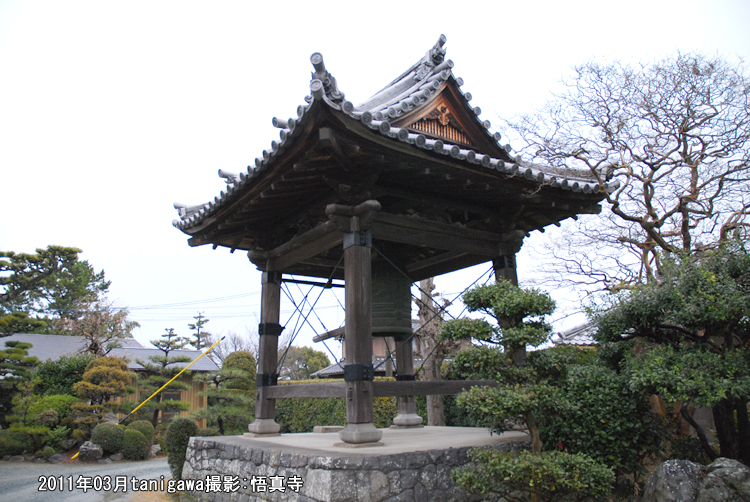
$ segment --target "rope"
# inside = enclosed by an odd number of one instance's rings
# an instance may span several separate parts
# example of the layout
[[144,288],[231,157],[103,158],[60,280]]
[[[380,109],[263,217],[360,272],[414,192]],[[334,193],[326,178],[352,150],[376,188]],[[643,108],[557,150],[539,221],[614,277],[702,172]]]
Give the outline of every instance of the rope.
[[[283,365],[288,352],[291,347],[293,342],[301,329],[300,324],[295,324],[293,335],[290,340],[281,357],[279,358],[275,372],[278,373]],[[316,335],[319,335],[308,319],[309,315],[314,311],[314,308],[325,290],[325,288],[321,288],[319,295],[312,304],[308,303],[310,306],[310,310],[306,316],[302,320],[301,326],[307,323]],[[299,312],[298,320],[302,317],[303,313],[301,307],[298,307],[291,295],[291,293],[285,283],[282,290],[295,307],[295,312]],[[332,270],[327,282],[331,282],[335,273],[344,257],[342,253],[342,255]],[[301,303],[303,305],[309,295],[312,291],[313,285],[304,297]]]

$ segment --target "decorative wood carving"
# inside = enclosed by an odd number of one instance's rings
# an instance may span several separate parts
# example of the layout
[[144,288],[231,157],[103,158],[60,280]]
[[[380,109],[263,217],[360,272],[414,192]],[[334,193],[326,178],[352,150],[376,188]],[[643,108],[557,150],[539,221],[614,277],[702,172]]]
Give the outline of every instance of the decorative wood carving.
[[459,122],[446,102],[441,99],[432,110],[419,120],[408,126],[409,128],[426,133],[426,134],[443,138],[452,142],[458,142],[466,145],[470,145],[470,140],[466,132],[461,126]]

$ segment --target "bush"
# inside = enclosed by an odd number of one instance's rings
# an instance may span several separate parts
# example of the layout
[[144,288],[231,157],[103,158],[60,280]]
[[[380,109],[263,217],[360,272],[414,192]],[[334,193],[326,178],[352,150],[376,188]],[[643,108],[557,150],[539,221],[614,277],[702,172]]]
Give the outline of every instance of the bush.
[[56,453],[55,449],[53,447],[49,446],[45,446],[43,449],[36,452],[35,455],[38,458],[42,458],[46,460]]
[[123,458],[127,460],[145,460],[150,457],[151,449],[151,442],[147,439],[145,435],[138,430],[134,429],[126,429],[123,436],[122,445],[122,450]]
[[506,496],[514,492],[521,492],[529,496],[536,493],[540,500],[551,502],[560,500],[571,501],[588,501],[602,497],[610,492],[614,479],[614,474],[611,469],[584,455],[559,452],[546,452],[539,455],[523,452],[515,456],[490,448],[473,450],[470,455],[471,459],[479,464],[453,469],[452,478],[455,483],[471,493],[481,494],[496,493]]
[[541,432],[543,442],[549,448],[558,448],[571,453],[582,453],[613,468],[619,473],[632,473],[642,470],[641,459],[658,450],[660,439],[655,419],[650,406],[643,396],[631,392],[624,378],[613,371],[601,366],[575,366],[569,368],[567,377],[560,387],[562,395],[567,402],[556,414],[544,417]]
[[86,354],[71,357],[63,356],[55,361],[49,360],[39,363],[36,367],[33,380],[34,388],[33,393],[45,396],[58,395],[70,395],[74,394],[73,389],[74,384],[80,382],[88,364],[96,358],[92,355]]
[[55,411],[58,416],[58,423],[71,415],[71,405],[79,401],[79,399],[73,396],[67,395],[45,395],[29,406],[29,414],[34,415],[40,415],[45,411],[50,409]]
[[130,429],[137,430],[145,436],[149,442],[149,445],[153,443],[155,433],[155,429],[151,423],[146,420],[137,420],[127,425],[126,429]]
[[21,431],[15,430],[9,430],[0,430],[0,456],[11,455],[19,455],[26,451],[33,451],[33,442],[31,437],[27,434]]
[[58,426],[48,432],[45,438],[46,444],[54,448],[59,448],[60,442],[67,438],[69,431],[68,427],[62,426]]
[[182,479],[181,475],[189,440],[191,436],[196,436],[198,429],[197,425],[193,421],[180,417],[176,417],[170,424],[167,430],[165,441],[168,457],[168,462],[172,473],[173,479],[178,480]]
[[237,351],[228,355],[222,364],[222,368],[241,370],[247,374],[247,379],[235,380],[228,383],[227,388],[234,389],[244,390],[253,395],[256,393],[256,362],[254,357],[251,352],[245,351]]
[[[460,351],[449,366],[446,377],[447,380],[476,380],[491,379],[495,380],[503,378],[502,372],[507,366],[503,352],[499,348],[489,347],[474,347]],[[465,410],[457,404],[455,395],[445,395],[444,400],[444,408],[446,425],[451,426],[476,427],[484,426],[467,414]]]
[[200,428],[196,434],[196,436],[203,437],[215,436],[219,436],[221,435],[219,431],[215,429],[211,428]]
[[[281,433],[312,432],[315,425],[346,425],[346,404],[344,398],[301,398],[278,400],[276,404],[276,420],[281,426]],[[374,426],[380,428],[389,427],[397,413],[396,397],[376,397],[374,401]],[[328,379],[317,379],[313,380],[298,380],[290,383],[297,384],[335,382],[340,382],[340,380]],[[379,377],[375,379],[379,381],[394,380],[390,378]]]
[[116,453],[122,450],[125,430],[122,426],[111,423],[100,423],[95,426],[91,435],[91,442],[95,443],[102,447],[103,451],[106,453]]
[[165,438],[165,434],[159,434],[155,436],[155,441],[160,447],[161,451],[163,455],[167,455],[166,442]]

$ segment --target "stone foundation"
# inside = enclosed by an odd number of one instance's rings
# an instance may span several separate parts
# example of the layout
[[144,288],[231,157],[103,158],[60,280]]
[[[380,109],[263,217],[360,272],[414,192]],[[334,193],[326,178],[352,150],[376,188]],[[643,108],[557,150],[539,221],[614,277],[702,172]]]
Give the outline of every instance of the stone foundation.
[[[514,432],[492,436],[485,429],[426,427],[420,441],[413,430],[384,431],[383,447],[354,449],[334,448],[333,444],[339,438],[334,434],[288,434],[277,438],[249,439],[241,436],[223,437],[191,438],[183,470],[183,479],[206,480],[218,475],[222,480],[229,479],[235,483],[229,491],[219,490],[217,484],[188,492],[198,499],[220,502],[288,501],[295,502],[450,502],[487,500],[486,497],[473,496],[451,484],[450,469],[469,463],[468,452],[472,447],[491,445],[504,451],[518,451],[529,447],[526,435]],[[254,491],[252,481],[263,477],[267,486],[263,492],[257,483]],[[283,484],[285,491],[269,491],[273,483],[276,488]],[[297,492],[291,489],[290,478],[297,481]],[[466,446],[452,447],[466,438]]]

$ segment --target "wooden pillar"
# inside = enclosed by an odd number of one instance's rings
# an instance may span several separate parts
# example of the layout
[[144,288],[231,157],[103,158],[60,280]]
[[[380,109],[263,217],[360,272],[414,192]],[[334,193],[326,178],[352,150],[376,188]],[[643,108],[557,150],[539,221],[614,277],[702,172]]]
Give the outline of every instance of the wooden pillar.
[[331,219],[337,222],[345,233],[343,241],[344,255],[345,297],[345,330],[344,339],[346,354],[344,373],[346,393],[347,426],[338,433],[341,440],[352,444],[375,443],[381,439],[382,431],[377,430],[373,423],[373,380],[374,374],[372,362],[372,294],[371,257],[372,237],[368,229],[376,211],[380,210],[380,204],[375,201],[368,201],[355,207],[334,205],[327,207],[326,211]]
[[257,383],[255,417],[255,421],[248,426],[249,431],[255,435],[275,435],[279,433],[280,425],[275,422],[275,400],[267,398],[267,391],[270,386],[276,385],[277,379],[278,338],[283,328],[279,325],[280,315],[280,290],[282,274],[278,272],[272,271],[262,273],[261,320],[259,327],[259,357],[257,363]]
[[[396,341],[396,353],[397,381],[415,381],[412,343],[412,339],[407,336],[401,336]],[[416,414],[416,401],[415,396],[399,396],[397,399],[397,414],[393,421],[393,427],[398,428],[422,427],[423,418]]]
[[516,265],[516,257],[514,252],[510,254],[504,254],[493,259],[493,267],[496,279],[496,281],[504,280],[508,280],[514,285],[518,286],[518,279]]

